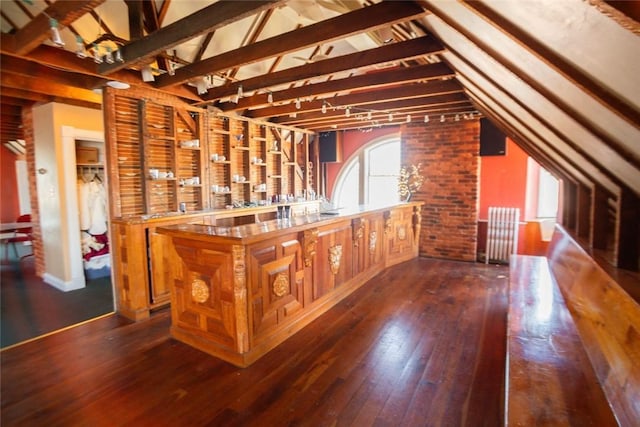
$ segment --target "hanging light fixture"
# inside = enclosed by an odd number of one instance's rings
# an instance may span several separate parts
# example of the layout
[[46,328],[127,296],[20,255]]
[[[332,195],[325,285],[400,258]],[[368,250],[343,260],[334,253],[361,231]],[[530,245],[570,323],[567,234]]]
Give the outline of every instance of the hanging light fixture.
[[391,113],[390,112],[388,116],[388,120],[389,122],[393,121],[393,114]]
[[323,101],[322,105],[321,110],[323,114],[326,114],[327,110],[326,101]]
[[445,116],[443,115],[441,115],[440,120],[441,123],[445,122]]
[[407,115],[406,117],[406,121],[407,123],[411,122],[411,115]]
[[113,64],[114,62],[114,58],[113,56],[111,47],[106,46],[106,52],[105,59],[104,59],[107,64]]
[[51,41],[53,42],[56,47],[60,47],[61,48],[65,46],[65,44],[61,37],[58,27],[58,23],[56,19],[52,18],[50,18],[50,25]]
[[93,58],[95,63],[97,64],[101,64],[103,61],[103,60],[100,54],[98,45],[94,43],[93,46]]
[[295,105],[296,109],[300,109],[301,107],[301,102],[299,98],[297,98],[295,102]]
[[243,90],[243,86],[241,85],[239,85],[237,92],[237,98],[239,99],[243,97],[244,95]]
[[267,101],[270,104],[274,103],[273,102],[273,96],[272,92],[268,92]]
[[121,63],[125,62],[124,61],[120,48],[115,51],[115,61]]
[[143,81],[146,82],[151,82],[155,80],[155,78],[152,71],[151,66],[147,65],[141,69],[141,73]]
[[350,111],[350,107],[346,107],[345,114],[346,117],[350,117],[351,112]]
[[87,57],[87,53],[85,49],[84,42],[81,36],[77,35],[79,36],[76,36],[76,49],[75,53],[77,57],[83,59]]
[[428,115],[425,115],[424,118],[424,123],[428,123],[430,119]]

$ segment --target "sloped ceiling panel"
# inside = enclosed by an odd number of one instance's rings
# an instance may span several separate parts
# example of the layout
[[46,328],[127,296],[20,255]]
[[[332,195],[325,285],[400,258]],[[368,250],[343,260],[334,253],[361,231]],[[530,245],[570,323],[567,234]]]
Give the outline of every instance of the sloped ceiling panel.
[[[606,181],[614,181],[640,195],[640,143],[640,131],[633,117],[638,112],[635,104],[638,90],[637,77],[624,75],[625,83],[613,82],[598,71],[595,76],[573,68],[570,76],[542,58],[527,45],[505,32],[505,28],[516,27],[512,22],[500,29],[473,9],[458,2],[428,2],[429,8],[435,13],[425,18],[425,24],[452,52],[443,55],[460,75],[462,64],[474,64],[465,70],[467,81],[479,85],[478,80],[481,76],[494,88],[482,90],[492,94],[503,109],[508,110],[513,107],[514,101],[540,123],[553,138],[539,138],[543,142],[527,141],[536,144],[549,144],[566,158],[575,160],[571,153],[579,154],[581,170],[586,171],[595,179],[609,173],[611,178],[599,182],[610,188]],[[586,37],[586,50],[590,44],[586,30],[611,20],[584,1],[572,1],[574,13],[591,22],[563,32],[553,26],[554,31],[561,32],[567,45],[582,46]],[[619,31],[611,31],[603,45],[625,50],[617,55],[630,58],[640,50],[640,40],[635,36],[628,40],[626,30],[619,26]],[[597,94],[621,90],[636,92],[627,95],[624,100],[613,104],[624,104],[619,110]],[[524,26],[531,24],[534,29],[546,22],[544,12],[528,15]],[[559,51],[554,54],[568,65],[576,60],[575,51],[564,57]],[[602,55],[605,62],[609,56],[606,49],[599,48],[592,53]],[[513,19],[521,19],[519,15],[513,12]],[[521,129],[521,125],[513,123],[514,128]],[[497,122],[505,118],[494,117]],[[475,90],[466,89],[471,94]],[[475,70],[472,76],[469,70]],[[567,146],[572,149],[565,152]]]

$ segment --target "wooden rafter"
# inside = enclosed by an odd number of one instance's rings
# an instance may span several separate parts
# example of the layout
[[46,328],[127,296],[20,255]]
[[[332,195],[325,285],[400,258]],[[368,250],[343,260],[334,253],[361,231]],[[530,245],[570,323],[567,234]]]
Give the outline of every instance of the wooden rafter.
[[149,62],[149,59],[162,52],[192,38],[210,31],[277,5],[284,2],[284,0],[272,0],[256,1],[250,0],[239,2],[231,0],[221,0],[189,16],[164,27],[154,33],[125,45],[121,47],[121,52],[124,59],[122,63],[116,62],[112,64],[104,63],[99,65],[99,72],[103,74],[109,74],[126,67],[131,67]]
[[205,75],[218,73],[241,65],[245,65],[269,58],[282,55],[302,49],[378,28],[392,22],[397,22],[421,16],[427,13],[423,8],[412,2],[383,2],[376,5],[361,9],[323,21],[303,27],[293,31],[266,39],[241,48],[236,49],[181,68],[173,76],[163,75],[158,80],[159,87],[183,83],[195,77]]

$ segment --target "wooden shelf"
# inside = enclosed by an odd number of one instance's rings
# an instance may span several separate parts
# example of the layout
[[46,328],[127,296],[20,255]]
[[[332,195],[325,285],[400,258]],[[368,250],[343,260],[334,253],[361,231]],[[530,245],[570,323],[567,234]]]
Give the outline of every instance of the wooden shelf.
[[234,146],[233,148],[237,150],[248,151],[251,149],[247,146]]
[[217,164],[226,165],[231,164],[231,161],[229,160],[219,161],[219,160],[217,161],[211,161],[212,163]]
[[218,129],[214,129],[211,131],[215,134],[231,135],[230,134],[232,133],[228,130]]

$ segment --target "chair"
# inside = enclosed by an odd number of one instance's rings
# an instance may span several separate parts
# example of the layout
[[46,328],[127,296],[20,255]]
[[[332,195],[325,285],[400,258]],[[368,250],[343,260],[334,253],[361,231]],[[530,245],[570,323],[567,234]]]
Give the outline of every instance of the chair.
[[[16,228],[14,236],[4,239],[3,243],[7,245],[5,253],[5,261],[8,261],[9,252],[8,245],[12,244],[15,256],[18,257],[18,253],[16,245],[18,243],[33,242],[33,237],[32,226],[27,226],[29,227]],[[18,217],[16,221],[18,223],[31,223],[31,214],[25,214]],[[19,258],[22,259],[28,256],[33,256],[33,249],[32,252]]]

